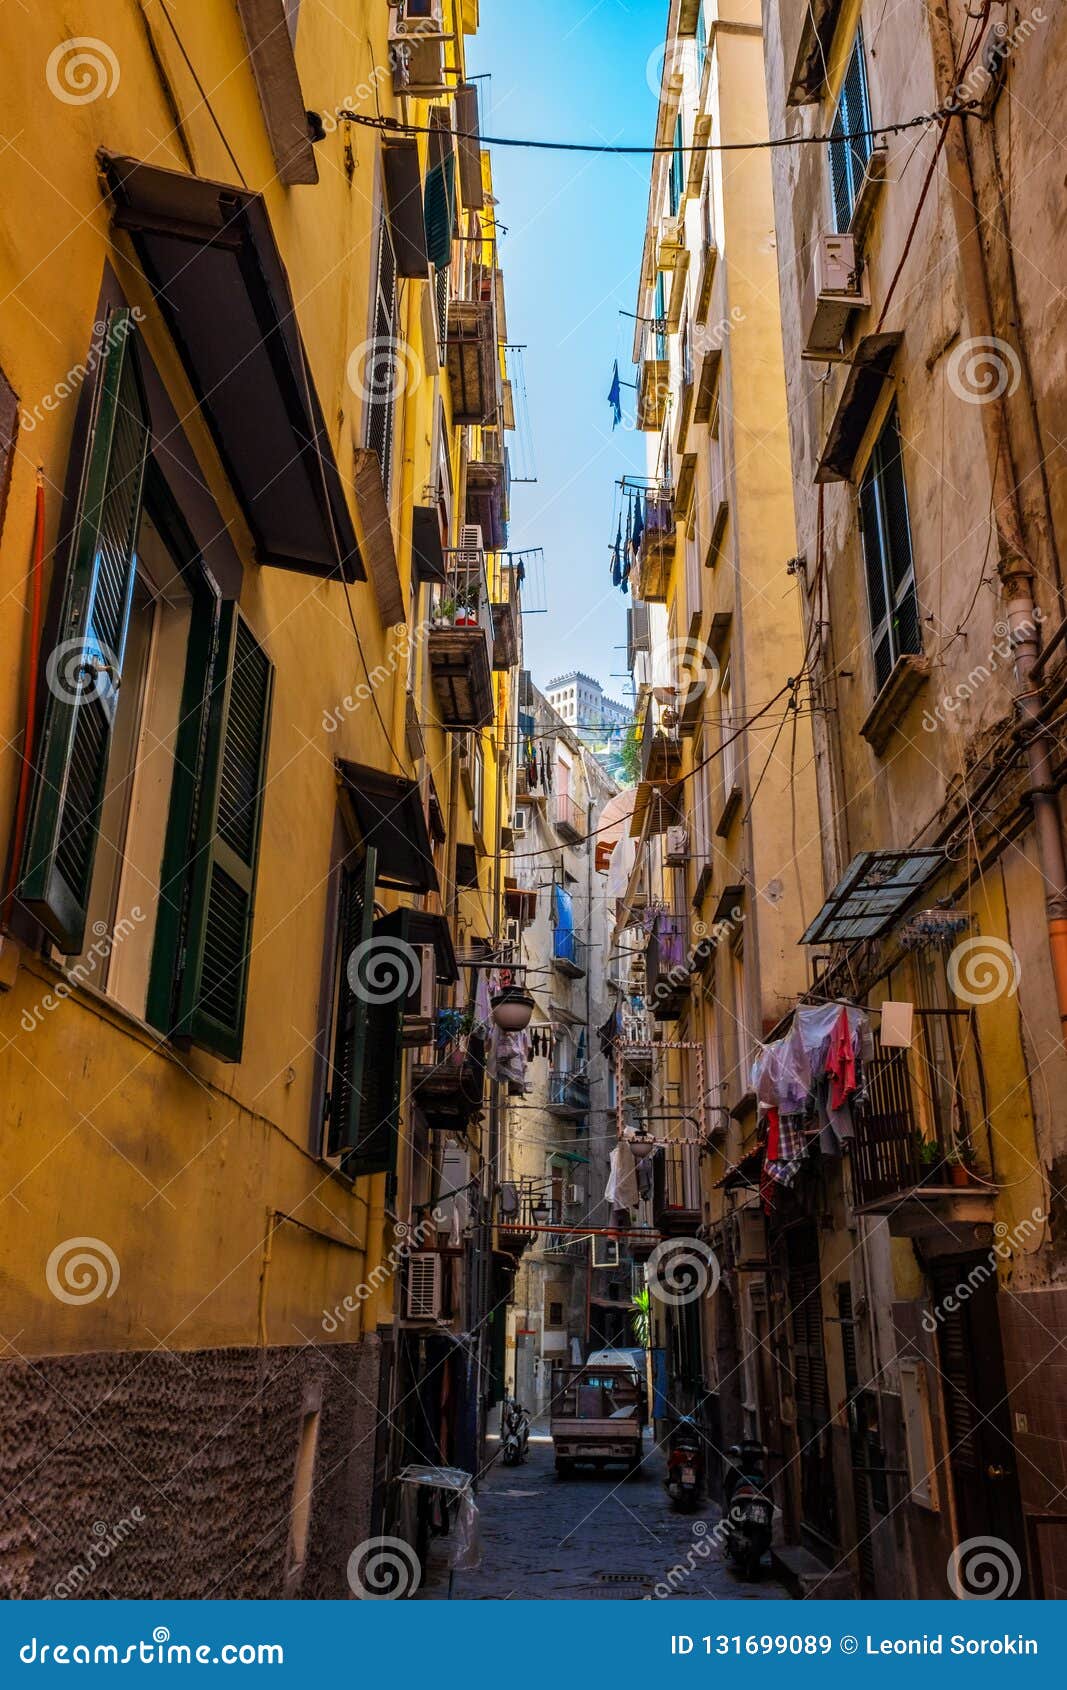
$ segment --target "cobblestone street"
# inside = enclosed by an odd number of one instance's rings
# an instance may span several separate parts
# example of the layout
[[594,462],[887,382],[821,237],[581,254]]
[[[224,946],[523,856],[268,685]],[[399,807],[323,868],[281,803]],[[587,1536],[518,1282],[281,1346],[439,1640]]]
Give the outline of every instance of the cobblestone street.
[[[620,1470],[583,1471],[564,1481],[555,1476],[552,1445],[544,1435],[533,1438],[527,1463],[510,1469],[496,1461],[484,1477],[478,1494],[483,1560],[479,1570],[455,1574],[452,1592],[454,1599],[637,1600],[649,1597],[763,1599],[788,1595],[767,1569],[758,1584],[748,1583],[732,1571],[709,1536],[718,1516],[717,1506],[709,1502],[694,1516],[674,1511],[662,1485],[663,1459],[646,1435],[646,1457],[640,1478],[627,1480]],[[447,1538],[438,1541],[418,1600],[440,1600],[448,1597]]]

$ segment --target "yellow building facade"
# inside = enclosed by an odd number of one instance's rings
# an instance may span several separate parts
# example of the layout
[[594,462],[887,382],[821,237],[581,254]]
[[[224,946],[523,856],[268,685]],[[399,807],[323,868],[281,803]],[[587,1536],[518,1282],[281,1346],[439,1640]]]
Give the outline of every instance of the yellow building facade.
[[[490,1292],[473,1263],[487,1226],[494,1099],[481,1064],[477,961],[493,949],[502,905],[499,843],[510,820],[505,749],[518,653],[518,581],[507,565],[506,361],[491,182],[464,56],[477,4],[380,8],[211,3],[185,12],[151,0],[100,20],[91,7],[38,7],[6,41],[14,90],[0,309],[4,474],[0,808],[7,836],[0,1035],[5,1221],[0,1273],[5,1443],[13,1450],[11,1595],[48,1595],[97,1519],[146,1518],[107,1567],[111,1595],[344,1595],[348,1555],[395,1511],[394,1472],[419,1458],[474,1462],[480,1430],[479,1353],[452,1352]],[[463,1214],[438,1206],[448,1149],[467,1145]],[[436,1404],[432,1430],[409,1434],[414,1389]]]

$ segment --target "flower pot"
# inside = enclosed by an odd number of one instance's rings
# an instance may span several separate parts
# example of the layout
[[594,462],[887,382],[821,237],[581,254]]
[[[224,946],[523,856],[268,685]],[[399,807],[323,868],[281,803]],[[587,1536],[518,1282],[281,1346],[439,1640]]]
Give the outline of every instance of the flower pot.
[[963,1162],[951,1163],[949,1168],[950,1182],[954,1187],[965,1188],[971,1185],[972,1179],[970,1169]]

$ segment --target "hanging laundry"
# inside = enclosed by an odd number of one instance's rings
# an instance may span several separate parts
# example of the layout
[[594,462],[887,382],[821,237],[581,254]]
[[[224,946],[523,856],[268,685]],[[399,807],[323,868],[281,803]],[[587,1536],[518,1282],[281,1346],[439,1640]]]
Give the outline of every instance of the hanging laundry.
[[633,527],[632,543],[635,559],[638,555],[645,526],[644,512],[643,508],[646,496],[641,492],[637,492],[635,499],[635,511]]
[[622,546],[622,519],[620,510],[617,532],[612,552],[611,576],[613,586],[620,587],[623,583],[622,560],[621,554]]
[[636,1173],[636,1165],[632,1150],[621,1141],[611,1153],[609,1176],[604,1197],[613,1208],[628,1211],[636,1208],[639,1196]]
[[854,1044],[847,1010],[843,1005],[831,1033],[826,1069],[832,1080],[830,1099],[830,1107],[835,1110],[840,1109],[856,1090],[856,1066]]
[[613,410],[613,431],[622,422],[621,395],[621,384],[617,358],[614,363],[612,380],[608,396],[608,401]]
[[625,592],[633,563],[632,543],[633,502],[631,497],[628,501],[627,508],[626,529],[623,554],[622,587]]

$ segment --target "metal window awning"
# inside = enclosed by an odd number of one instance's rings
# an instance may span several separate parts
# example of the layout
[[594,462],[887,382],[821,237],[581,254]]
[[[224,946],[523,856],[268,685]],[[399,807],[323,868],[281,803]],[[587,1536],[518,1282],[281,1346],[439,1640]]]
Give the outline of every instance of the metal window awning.
[[378,855],[378,884],[386,888],[423,893],[438,891],[438,882],[420,789],[415,781],[340,759],[336,765],[343,800],[362,840],[376,847]]
[[262,195],[145,164],[135,159],[103,154],[101,160],[112,202],[114,226],[129,233],[252,534],[259,563],[319,576],[364,579],[364,570],[343,484],[302,344],[285,267],[273,236]]
[[563,1149],[556,1149],[551,1154],[552,1161],[561,1160],[573,1164],[588,1165],[590,1157]]
[[444,546],[442,536],[440,515],[436,507],[431,505],[413,505],[412,510],[412,552],[413,572],[417,581],[444,584],[447,580]]
[[904,336],[899,332],[864,335],[856,348],[845,384],[826,436],[814,478],[817,485],[852,480],[856,458],[886,381],[894,356]]
[[917,896],[939,873],[948,859],[940,848],[900,852],[865,852],[856,857],[799,942],[806,945],[833,942],[849,942],[881,937],[909,907]]
[[387,210],[399,275],[408,278],[429,279],[430,272],[423,198],[423,185],[417,140],[411,138],[384,141],[382,154]]
[[398,938],[411,946],[434,945],[436,976],[438,983],[452,985],[458,981],[459,970],[447,918],[439,913],[408,909],[398,909],[374,921],[373,932],[375,937]]

